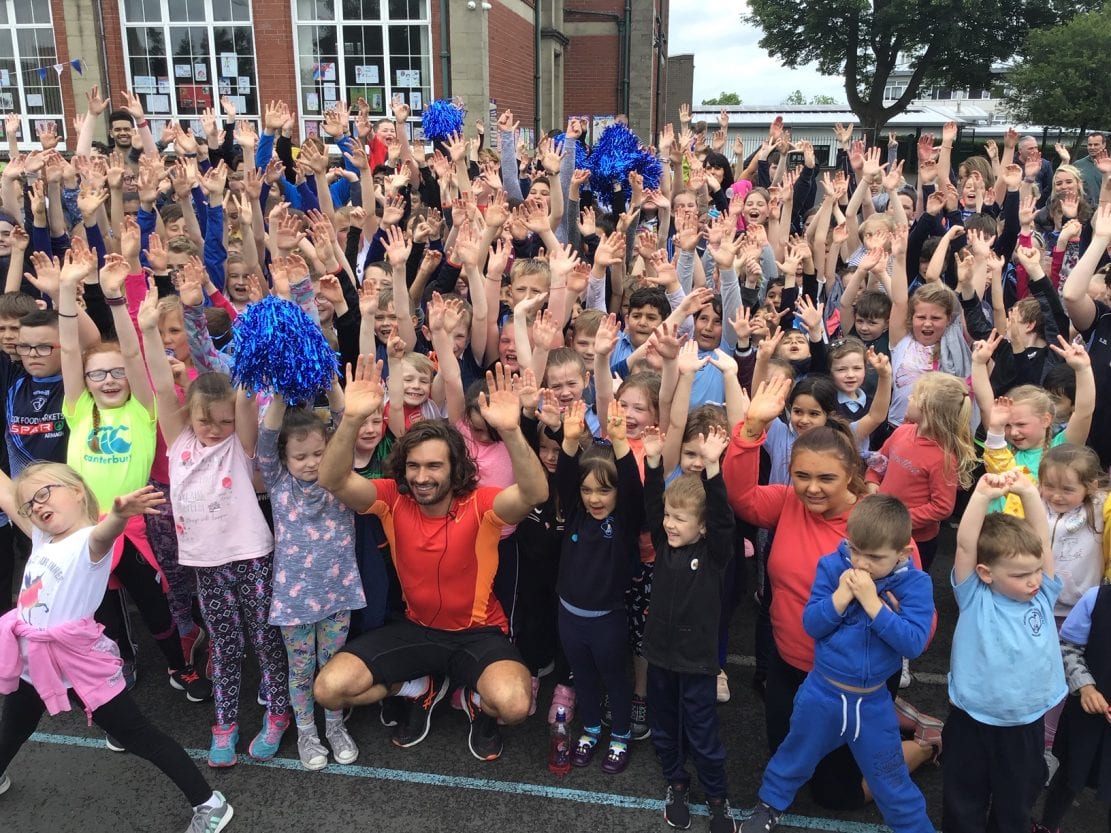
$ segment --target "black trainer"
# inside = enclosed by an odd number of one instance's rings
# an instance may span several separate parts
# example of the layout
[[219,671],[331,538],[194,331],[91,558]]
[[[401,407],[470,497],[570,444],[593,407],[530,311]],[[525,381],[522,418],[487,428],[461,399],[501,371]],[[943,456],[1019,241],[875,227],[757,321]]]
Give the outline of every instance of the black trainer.
[[408,712],[404,719],[395,726],[391,741],[393,745],[402,748],[409,748],[417,745],[425,739],[429,731],[432,711],[437,704],[444,698],[448,688],[448,682],[446,678],[429,677],[429,681],[424,693],[417,698],[408,699]]
[[380,703],[380,721],[384,727],[391,728],[397,726],[406,716],[405,702],[404,698],[392,696],[383,699]]
[[769,833],[778,826],[780,813],[769,805],[761,801],[757,804],[749,818],[743,822],[740,828],[741,833]]
[[185,692],[188,702],[199,703],[212,699],[213,693],[212,683],[197,672],[194,667],[190,665],[178,671],[169,671],[169,682],[172,688]]
[[670,827],[686,830],[691,827],[691,817],[689,809],[689,785],[676,782],[668,785],[665,801],[664,818]]
[[647,704],[645,698],[634,695],[632,702],[631,715],[631,734],[633,740],[644,740],[650,738],[651,732],[647,719]]
[[708,799],[707,802],[710,813],[710,833],[737,833],[737,825],[732,815],[728,800],[723,798],[717,799]]
[[503,745],[496,718],[485,713],[473,703],[470,690],[463,689],[463,698],[464,710],[470,722],[470,728],[468,738],[468,747],[474,757],[481,761],[492,761],[497,759],[502,755]]

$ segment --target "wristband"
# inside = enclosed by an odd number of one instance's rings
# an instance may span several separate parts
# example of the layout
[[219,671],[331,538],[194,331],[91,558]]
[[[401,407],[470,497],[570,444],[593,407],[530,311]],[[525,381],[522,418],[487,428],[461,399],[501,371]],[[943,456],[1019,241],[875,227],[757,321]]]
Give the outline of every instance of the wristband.
[[149,126],[149,121],[144,117],[142,120],[136,123],[136,127],[140,129],[145,128]]
[[127,302],[126,296],[122,295],[113,297],[104,296],[105,303],[109,306],[125,306]]
[[192,153],[186,153],[182,154],[183,157],[188,158],[196,158],[198,155],[197,151]]
[[77,314],[68,314],[60,312],[56,312],[59,317],[66,318],[76,319],[80,316]]

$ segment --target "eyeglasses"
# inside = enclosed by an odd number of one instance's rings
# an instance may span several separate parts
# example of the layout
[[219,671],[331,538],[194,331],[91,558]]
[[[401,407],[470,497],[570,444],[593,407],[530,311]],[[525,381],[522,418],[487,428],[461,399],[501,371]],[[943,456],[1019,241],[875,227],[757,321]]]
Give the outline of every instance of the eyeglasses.
[[108,369],[99,369],[88,371],[84,374],[86,379],[95,382],[100,382],[105,380],[110,373],[112,379],[121,380],[126,378],[126,368],[122,367],[116,367]]
[[54,488],[61,488],[62,484],[53,483],[45,485],[40,488],[34,493],[30,499],[21,505],[18,511],[19,516],[25,518],[29,518],[34,507],[45,504],[49,499]]
[[18,343],[15,348],[18,355],[23,356],[45,357],[51,355],[58,345],[46,344],[37,344],[35,345],[23,343]]

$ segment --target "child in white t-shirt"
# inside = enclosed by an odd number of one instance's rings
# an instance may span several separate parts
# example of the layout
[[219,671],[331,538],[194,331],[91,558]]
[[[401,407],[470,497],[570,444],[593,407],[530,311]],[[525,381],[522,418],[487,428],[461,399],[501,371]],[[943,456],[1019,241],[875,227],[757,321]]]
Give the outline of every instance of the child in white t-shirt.
[[6,695],[0,723],[0,795],[12,786],[6,768],[35,730],[45,710],[53,714],[69,710],[71,689],[93,723],[123,744],[131,752],[155,764],[185,795],[194,811],[193,828],[217,833],[227,827],[234,810],[220,792],[213,792],[182,746],[147,721],[125,689],[118,649],[93,618],[107,588],[113,545],[132,516],[153,513],[165,498],[150,486],[116,498],[108,514],[98,524],[98,501],[82,478],[69,467],[56,463],[34,463],[22,472],[15,484],[0,472],[0,507],[32,540],[32,550],[22,581],[16,608],[0,618],[0,692]]

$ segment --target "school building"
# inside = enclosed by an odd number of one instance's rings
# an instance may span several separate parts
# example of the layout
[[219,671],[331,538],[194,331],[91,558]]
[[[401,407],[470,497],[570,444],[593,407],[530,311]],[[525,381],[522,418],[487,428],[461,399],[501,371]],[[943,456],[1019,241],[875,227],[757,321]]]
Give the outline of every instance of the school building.
[[21,117],[20,148],[34,149],[37,124],[53,121],[65,137],[71,137],[73,115],[85,109],[85,92],[95,84],[118,107],[125,88],[139,94],[156,135],[168,118],[194,122],[206,107],[218,106],[221,95],[232,98],[241,117],[258,120],[268,100],[283,99],[297,112],[299,137],[317,133],[324,113],[337,100],[367,99],[373,116],[385,117],[396,95],[413,107],[415,128],[425,105],[435,98],[458,97],[466,103],[468,130],[477,118],[492,126],[494,113],[510,107],[528,138],[564,124],[567,115],[591,117],[590,128],[601,127],[622,112],[647,144],[658,131],[666,85],[668,0],[189,0],[0,0],[0,113],[18,112]]

